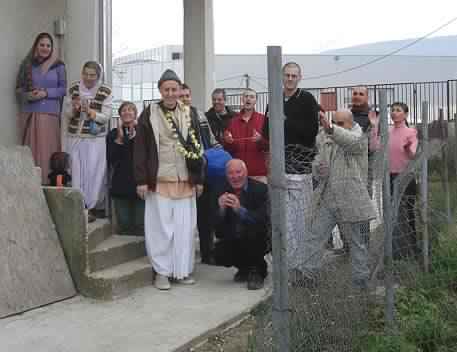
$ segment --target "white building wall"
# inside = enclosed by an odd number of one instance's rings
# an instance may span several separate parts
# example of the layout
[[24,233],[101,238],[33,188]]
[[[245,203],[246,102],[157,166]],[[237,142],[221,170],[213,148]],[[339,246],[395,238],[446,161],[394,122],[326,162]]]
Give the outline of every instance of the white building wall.
[[[304,78],[299,85],[309,88],[316,88],[365,84],[393,83],[402,82],[416,82],[439,81],[457,78],[457,57],[398,56],[392,56],[370,65],[341,74],[334,73],[365,64],[379,57],[377,56],[358,56],[310,55],[285,55],[283,61],[295,61],[301,65]],[[247,73],[253,76],[252,86],[265,89],[267,82],[267,60],[265,55],[216,55],[216,86],[231,87],[240,82],[239,76]],[[332,73],[329,77],[312,78],[318,76],[325,76]],[[226,80],[232,76],[237,78]]]
[[[442,81],[457,79],[457,57],[396,56],[390,57],[376,63],[341,74],[311,79],[308,77],[323,76],[341,71],[373,61],[378,56],[341,56],[337,57],[333,55],[284,55],[284,61],[294,61],[300,64],[303,70],[304,79],[299,86],[307,88],[319,88],[365,84]],[[249,86],[259,92],[267,92],[267,59],[265,55],[215,55],[216,87],[227,88],[229,94],[246,86],[246,78],[242,75],[249,74]],[[114,79],[115,95],[118,100],[126,99],[135,100],[141,107],[141,102],[136,100],[133,94],[124,95],[119,87],[121,83],[127,87],[124,91],[131,89],[131,83],[138,84],[138,75],[132,73],[143,68],[142,78],[144,88],[146,84],[153,87],[153,98],[159,98],[156,84],[162,72],[167,68],[172,68],[181,76],[183,68],[182,59],[171,62],[155,62],[142,64],[120,65],[115,66]],[[151,94],[143,89],[143,99],[151,99]],[[398,92],[393,92],[390,96],[395,100],[398,96]],[[123,71],[122,78],[116,75],[116,71]],[[339,97],[339,104],[345,103],[343,97]]]
[[2,24],[0,32],[0,43],[2,43],[2,50],[0,50],[0,104],[1,108],[0,113],[0,144],[5,145],[11,145],[16,143],[17,139],[16,120],[17,122],[17,106],[15,96],[15,82],[16,76],[21,60],[25,57],[32,45],[35,37],[39,32],[48,32],[53,33],[53,21],[64,15],[65,7],[65,1],[57,0],[8,0],[6,1],[0,1],[0,21]]

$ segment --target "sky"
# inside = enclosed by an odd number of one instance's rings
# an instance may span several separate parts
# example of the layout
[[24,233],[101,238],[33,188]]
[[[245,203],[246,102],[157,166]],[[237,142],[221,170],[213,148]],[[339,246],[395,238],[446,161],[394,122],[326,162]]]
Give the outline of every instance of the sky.
[[[347,0],[310,0],[213,0],[214,12],[215,54],[265,54],[267,45],[281,45],[284,54],[314,54],[327,50],[374,42],[421,37],[457,16],[457,0],[447,0],[422,1],[414,0],[379,0],[375,1]],[[116,57],[164,45],[183,43],[183,9],[182,2],[191,0],[113,0],[113,53]],[[433,36],[457,35],[457,20],[437,33]]]

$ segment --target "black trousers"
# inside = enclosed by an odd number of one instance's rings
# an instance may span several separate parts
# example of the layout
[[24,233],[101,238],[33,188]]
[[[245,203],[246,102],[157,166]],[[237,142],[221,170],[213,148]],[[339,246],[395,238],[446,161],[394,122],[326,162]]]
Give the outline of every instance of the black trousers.
[[212,223],[210,213],[211,215],[211,209],[213,193],[209,186],[205,183],[203,193],[197,200],[197,224],[199,236],[200,250],[201,258],[203,262],[208,262],[210,258],[213,247],[214,240]]
[[223,239],[215,243],[213,254],[216,265],[228,267],[234,266],[239,270],[243,272],[248,272],[251,270],[256,270],[264,279],[267,275],[267,264],[264,257],[267,252],[267,243],[266,238],[261,236],[250,238],[246,236],[238,238]]
[[[418,245],[415,221],[415,206],[417,191],[417,185],[414,177],[409,183],[401,197],[397,218],[394,222],[394,226],[392,236],[392,240],[393,258],[397,260],[404,259],[408,257],[413,258],[417,257],[420,253],[420,249]],[[399,174],[391,174],[391,194],[393,194],[393,182]]]

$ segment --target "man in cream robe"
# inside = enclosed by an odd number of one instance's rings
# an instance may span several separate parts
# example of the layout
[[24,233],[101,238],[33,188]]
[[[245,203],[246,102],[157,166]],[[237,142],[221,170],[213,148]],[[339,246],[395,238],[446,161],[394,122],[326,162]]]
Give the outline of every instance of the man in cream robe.
[[169,279],[173,279],[182,284],[192,284],[196,282],[192,276],[194,264],[194,236],[196,228],[196,186],[191,182],[186,165],[185,151],[179,141],[179,130],[186,141],[194,131],[195,140],[199,140],[198,132],[191,125],[190,109],[178,101],[181,81],[173,71],[166,70],[159,81],[159,89],[163,100],[158,103],[152,104],[141,113],[137,129],[137,134],[134,153],[134,164],[138,195],[145,200],[145,234],[147,254],[156,273],[155,286],[161,290],[167,290],[171,288]]

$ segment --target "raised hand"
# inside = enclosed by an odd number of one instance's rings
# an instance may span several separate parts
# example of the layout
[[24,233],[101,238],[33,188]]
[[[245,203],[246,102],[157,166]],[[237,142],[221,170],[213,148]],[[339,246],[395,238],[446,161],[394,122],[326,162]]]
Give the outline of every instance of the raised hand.
[[255,129],[252,137],[252,141],[254,142],[257,142],[261,140],[262,139],[262,135],[258,132]]
[[374,111],[370,111],[368,114],[368,118],[371,126],[373,127],[377,125],[378,121],[378,117],[376,116],[376,112]]
[[138,185],[136,189],[137,193],[140,198],[144,200],[146,196],[148,191],[149,191],[148,186],[149,185]]
[[321,110],[319,113],[320,122],[322,126],[326,131],[330,129],[331,127],[331,125],[325,114]]

